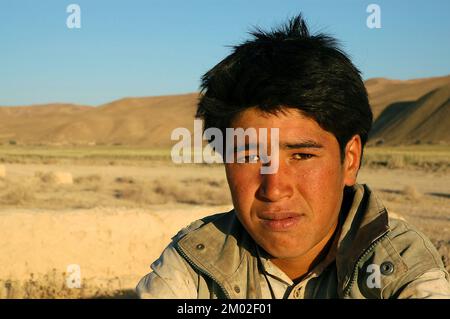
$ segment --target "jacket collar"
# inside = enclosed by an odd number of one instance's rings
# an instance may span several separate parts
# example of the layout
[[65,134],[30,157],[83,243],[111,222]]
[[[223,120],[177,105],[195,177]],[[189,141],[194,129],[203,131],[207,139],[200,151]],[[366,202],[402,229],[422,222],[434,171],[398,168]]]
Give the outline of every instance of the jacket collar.
[[226,293],[230,298],[260,298],[258,260],[256,250],[256,244],[243,227],[237,218],[233,209],[229,212],[212,216],[212,222],[205,220],[205,224],[201,227],[189,233],[178,241],[176,246],[193,266],[215,281]]
[[[359,258],[371,245],[375,241],[389,231],[388,215],[387,211],[379,198],[371,191],[367,185],[356,184],[355,186],[346,189],[343,206],[341,212],[341,217],[343,221],[337,246],[336,261],[337,272],[339,284],[341,291],[346,287],[350,280]],[[345,206],[349,206],[348,210]]]
[[[252,296],[257,298],[259,289],[257,274],[259,267],[255,243],[243,227],[233,211],[217,215],[211,222],[207,222],[201,227],[189,233],[178,241],[177,246],[194,267],[208,275],[228,293],[229,297],[241,298]],[[381,202],[366,185],[357,185],[346,189],[340,217],[342,219],[336,254],[336,265],[338,273],[338,284],[341,291],[345,288],[351,278],[354,269],[359,257],[373,242],[389,230],[387,211]]]

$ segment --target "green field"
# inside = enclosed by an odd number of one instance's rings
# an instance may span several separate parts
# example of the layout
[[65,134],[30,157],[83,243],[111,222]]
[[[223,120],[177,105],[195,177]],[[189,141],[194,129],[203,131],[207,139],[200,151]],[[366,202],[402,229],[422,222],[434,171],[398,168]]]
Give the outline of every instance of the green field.
[[413,146],[379,147],[369,147],[365,149],[363,164],[372,167],[384,166],[390,168],[417,168],[436,171],[447,171],[450,167],[450,145],[415,145]]
[[13,163],[31,163],[48,162],[55,163],[61,161],[93,162],[97,161],[101,162],[110,160],[139,161],[170,161],[170,148],[142,148],[118,146],[92,146],[66,147],[32,146],[0,146],[0,162]]
[[[0,162],[7,163],[50,163],[67,162],[97,164],[129,164],[133,162],[141,163],[162,162],[171,162],[170,148],[145,148],[118,146],[90,146],[64,147],[4,145],[0,147]],[[365,149],[363,165],[370,167],[405,168],[412,167],[423,169],[440,170],[447,170],[450,166],[450,145],[415,145],[413,146],[381,147],[369,147]]]

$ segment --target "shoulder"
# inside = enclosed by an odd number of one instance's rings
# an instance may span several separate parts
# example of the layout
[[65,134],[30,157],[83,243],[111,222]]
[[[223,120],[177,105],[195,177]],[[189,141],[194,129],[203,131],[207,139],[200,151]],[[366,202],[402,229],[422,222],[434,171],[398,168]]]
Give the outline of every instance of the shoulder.
[[[448,281],[448,274],[446,271],[440,255],[428,237],[411,224],[401,218],[389,217],[389,227],[390,231],[377,250],[377,253],[383,255],[385,260],[384,265],[393,265],[392,275],[392,280],[387,280],[387,284],[382,294],[386,297],[396,297],[407,286],[414,285],[414,282],[420,281],[423,276],[427,276],[428,273],[437,273],[442,275],[442,277]],[[386,273],[385,277],[389,277],[389,272]],[[381,271],[383,275],[383,263]]]
[[232,224],[232,220],[235,216],[232,214],[233,210],[227,212],[223,212],[211,215],[205,217],[192,222],[187,226],[178,231],[178,233],[172,237],[172,243],[175,243],[179,241],[187,235],[198,231],[204,227],[211,224],[225,224],[229,223]]
[[197,289],[196,284],[196,274],[180,255],[178,253],[171,243],[164,250],[159,258],[152,263],[150,267],[152,271],[143,277],[139,282],[136,288],[137,295],[141,298],[157,299],[164,298],[195,298]]
[[402,219],[391,217],[389,219],[389,226],[390,230],[388,237],[389,242],[395,250],[401,257],[409,269],[416,267],[420,264],[422,265],[426,264],[432,266],[442,268],[444,267],[442,259],[434,246],[428,237],[414,226]]
[[183,228],[173,237],[171,242],[165,249],[157,260],[153,262],[151,266],[152,272],[143,277],[136,288],[138,295],[142,298],[196,298],[199,296],[209,297],[209,285],[198,272],[197,268],[193,267],[180,252],[178,244],[180,240],[191,235],[198,235],[202,236],[202,230],[218,224],[227,224],[233,219],[234,215],[228,212],[211,215],[195,221]]

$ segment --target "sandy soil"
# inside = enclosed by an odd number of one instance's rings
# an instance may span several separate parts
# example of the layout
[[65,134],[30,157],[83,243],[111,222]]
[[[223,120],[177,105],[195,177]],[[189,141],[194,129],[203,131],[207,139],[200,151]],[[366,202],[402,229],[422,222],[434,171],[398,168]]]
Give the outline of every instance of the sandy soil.
[[[186,208],[167,208],[156,211],[141,209],[102,208],[61,211],[21,210],[12,210],[0,213],[0,226],[3,230],[0,236],[1,247],[0,252],[0,277],[4,280],[0,286],[0,297],[65,297],[112,296],[126,293],[132,295],[131,291],[142,276],[149,272],[149,266],[158,256],[176,232],[190,222],[207,215],[214,211],[226,211],[231,207],[198,207],[193,206]],[[79,264],[83,289],[66,289],[65,282],[70,275],[67,271],[67,267],[72,264]],[[5,285],[8,279],[13,288],[6,289]]]
[[[7,164],[7,177],[2,180],[4,193],[21,184],[28,183],[36,197],[17,196],[18,201],[0,203],[0,281],[0,298],[45,297],[133,297],[133,290],[138,280],[149,271],[149,267],[180,228],[201,217],[230,209],[229,199],[224,194],[226,190],[224,171],[222,167],[157,165],[141,166],[87,166],[20,164]],[[362,169],[358,181],[371,185],[379,194],[388,207],[415,225],[429,236],[442,254],[445,262],[449,265],[450,251],[450,193],[449,176],[436,173],[396,169]],[[123,187],[147,187],[156,181],[171,188],[178,187],[189,196],[189,192],[199,193],[196,189],[210,188],[210,192],[196,195],[189,204],[180,202],[180,195],[155,189],[161,203],[141,201],[141,197],[116,197],[117,189]],[[79,179],[77,184],[61,186],[48,184],[36,178],[35,172],[68,171],[76,178],[95,175],[95,179]],[[82,289],[67,289],[66,281],[68,277],[67,268],[71,264],[79,264],[81,271]],[[191,204],[200,203],[207,198],[212,199],[209,205]],[[86,207],[80,206],[80,201],[90,203]],[[130,178],[131,184],[124,183],[124,177]],[[191,183],[186,188],[186,179]]]

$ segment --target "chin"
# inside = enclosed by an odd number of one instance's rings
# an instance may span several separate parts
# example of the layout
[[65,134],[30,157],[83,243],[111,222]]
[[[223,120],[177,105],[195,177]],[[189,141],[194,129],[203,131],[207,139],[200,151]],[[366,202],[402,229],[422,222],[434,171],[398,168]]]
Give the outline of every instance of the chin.
[[305,254],[306,252],[302,250],[303,251],[292,251],[280,250],[272,253],[269,252],[269,254],[272,258],[281,259],[287,259],[296,258],[301,256]]
[[[312,248],[305,244],[299,243],[295,244],[297,245],[292,245],[292,247],[287,247],[281,243],[277,245],[277,244],[272,241],[271,243],[265,245],[261,245],[268,254],[275,258],[285,259],[289,258],[293,258],[304,255],[304,254],[308,252],[308,250]],[[299,250],[299,247],[303,247],[301,248]]]

